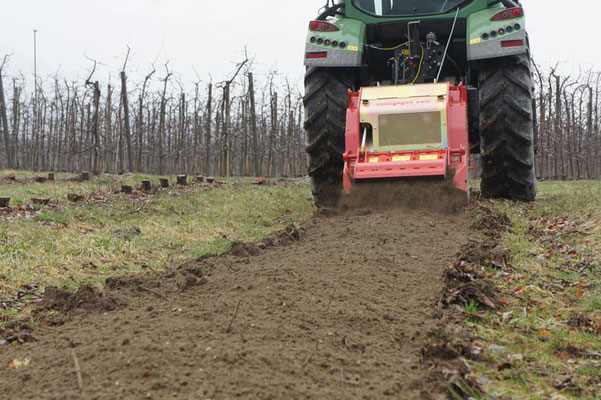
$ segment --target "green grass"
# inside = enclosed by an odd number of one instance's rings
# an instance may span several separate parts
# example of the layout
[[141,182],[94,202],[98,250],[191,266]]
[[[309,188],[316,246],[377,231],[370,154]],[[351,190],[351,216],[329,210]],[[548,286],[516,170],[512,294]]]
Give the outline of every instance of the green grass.
[[[139,180],[140,176],[126,177],[99,177],[88,183],[78,184],[63,182],[41,184],[33,183],[0,185],[0,196],[7,192],[21,202],[33,193],[47,197],[58,197],[68,193],[98,193],[89,202],[71,203],[61,199],[58,205],[41,211],[32,218],[17,218],[0,221],[0,296],[15,292],[1,287],[8,286],[17,288],[34,284],[42,289],[49,284],[74,288],[84,283],[102,285],[108,276],[137,273],[147,266],[156,269],[163,269],[203,255],[218,254],[228,250],[234,241],[255,241],[282,229],[291,222],[302,222],[310,218],[313,212],[312,200],[308,186],[301,184],[282,186],[252,186],[249,180],[229,179],[224,187],[207,189],[197,185],[162,190],[155,195],[143,196],[139,198],[116,193],[107,194],[110,185],[120,186],[122,182],[133,182]],[[138,227],[140,234],[134,232]]]
[[[601,182],[547,182],[540,185],[538,201],[530,204],[505,201],[493,201],[486,204],[508,214],[514,225],[503,237],[503,244],[510,249],[513,271],[489,271],[503,293],[507,307],[480,320],[466,319],[484,345],[496,344],[508,348],[503,352],[485,352],[482,362],[472,363],[473,375],[486,377],[489,383],[486,388],[491,397],[497,396],[509,399],[544,399],[551,398],[584,399],[601,398],[601,361],[593,354],[601,352]],[[508,362],[511,368],[498,368]]]

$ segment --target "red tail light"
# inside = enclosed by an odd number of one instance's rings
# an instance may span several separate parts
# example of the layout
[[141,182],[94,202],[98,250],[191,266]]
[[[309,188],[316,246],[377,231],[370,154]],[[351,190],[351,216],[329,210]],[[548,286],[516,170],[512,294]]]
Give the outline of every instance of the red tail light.
[[306,53],[306,58],[309,59],[314,59],[327,58],[327,52],[309,52],[311,53]]
[[523,16],[524,14],[523,9],[520,7],[514,7],[516,8],[512,8],[506,9],[493,16],[490,21],[501,21],[518,18]]
[[522,40],[513,40],[511,41],[502,41],[502,47],[506,48],[507,47],[519,47],[524,45],[524,41]]
[[339,29],[336,25],[323,21],[311,21],[309,25],[309,29],[313,31],[326,32],[330,32],[339,31]]

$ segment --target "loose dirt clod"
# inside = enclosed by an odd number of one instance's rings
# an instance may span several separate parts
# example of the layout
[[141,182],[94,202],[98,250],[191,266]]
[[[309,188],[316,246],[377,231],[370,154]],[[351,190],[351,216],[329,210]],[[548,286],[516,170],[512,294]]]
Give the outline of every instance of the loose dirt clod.
[[41,306],[48,309],[53,309],[58,311],[67,312],[78,309],[110,311],[117,308],[119,303],[115,297],[102,291],[86,285],[79,288],[75,293],[71,292],[51,286],[46,288],[41,301]]

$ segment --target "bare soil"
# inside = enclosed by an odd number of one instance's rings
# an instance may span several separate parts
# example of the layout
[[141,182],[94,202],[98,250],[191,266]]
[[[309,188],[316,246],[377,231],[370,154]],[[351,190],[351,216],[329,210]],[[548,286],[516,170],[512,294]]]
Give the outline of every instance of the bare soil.
[[[301,229],[292,225],[282,236],[254,245],[237,244],[230,255],[192,262],[174,271],[110,280],[102,291],[84,288],[78,293],[66,293],[53,287],[41,304],[59,311],[19,346],[0,345],[0,391],[2,397],[16,399],[113,399],[117,398],[194,399],[430,399],[445,398],[444,382],[432,379],[430,364],[423,363],[424,350],[432,338],[427,334],[441,327],[436,308],[444,289],[443,272],[468,238],[471,220],[463,213],[444,213],[405,208],[324,212]],[[76,358],[81,378],[81,389],[75,362]]]

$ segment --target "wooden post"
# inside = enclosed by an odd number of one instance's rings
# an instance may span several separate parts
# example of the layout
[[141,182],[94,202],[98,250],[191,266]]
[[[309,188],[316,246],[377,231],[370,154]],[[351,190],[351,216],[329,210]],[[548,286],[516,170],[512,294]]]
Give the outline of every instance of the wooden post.
[[47,177],[48,181],[50,181],[54,182],[55,180],[55,174],[53,172],[49,172]]
[[187,175],[178,175],[177,178],[177,184],[180,185],[187,185]]
[[9,205],[11,198],[9,197],[0,197],[0,208],[5,208],[9,207]]
[[143,180],[142,182],[141,180],[142,188],[145,191],[151,191],[152,187],[151,182],[150,180]]
[[169,180],[168,178],[160,178],[160,184],[162,188],[169,188],[170,185]]
[[126,185],[122,185],[121,188],[121,192],[127,194],[131,194],[133,193],[133,189],[132,186]]

